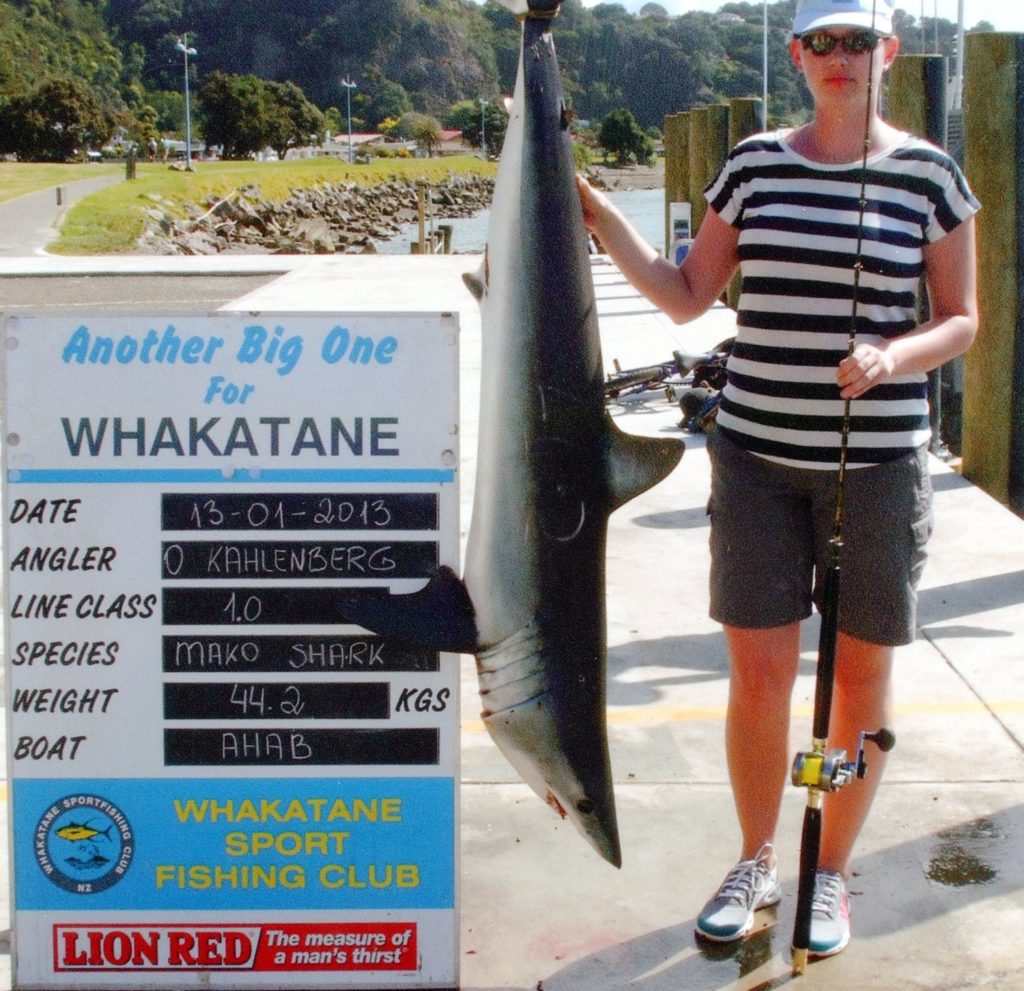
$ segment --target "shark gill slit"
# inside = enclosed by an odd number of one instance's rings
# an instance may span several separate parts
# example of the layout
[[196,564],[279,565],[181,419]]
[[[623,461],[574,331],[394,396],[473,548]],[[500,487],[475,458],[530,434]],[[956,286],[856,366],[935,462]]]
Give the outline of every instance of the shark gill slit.
[[538,623],[532,621],[502,641],[476,654],[480,696],[486,707],[481,716],[487,717],[542,696],[550,690],[550,686]]

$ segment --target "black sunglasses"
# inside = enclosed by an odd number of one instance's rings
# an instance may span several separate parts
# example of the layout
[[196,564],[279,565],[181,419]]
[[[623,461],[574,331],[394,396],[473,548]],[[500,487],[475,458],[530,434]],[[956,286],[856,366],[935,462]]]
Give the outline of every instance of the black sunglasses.
[[839,38],[822,30],[801,35],[800,40],[804,49],[811,52],[817,56],[826,56],[832,54],[838,45],[848,54],[857,55],[873,51],[883,36],[875,32],[865,30],[853,32]]

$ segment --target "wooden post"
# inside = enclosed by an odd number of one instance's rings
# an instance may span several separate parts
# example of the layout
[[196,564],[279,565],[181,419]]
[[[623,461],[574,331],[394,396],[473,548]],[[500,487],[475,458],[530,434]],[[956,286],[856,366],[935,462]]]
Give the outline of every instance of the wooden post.
[[683,112],[664,117],[665,175],[665,239],[664,248],[666,255],[670,249],[672,237],[670,214],[670,203],[689,201],[689,163],[690,113]]
[[745,138],[761,131],[761,108],[762,102],[760,98],[735,98],[730,101],[729,135],[728,142],[730,149]]
[[[730,149],[745,138],[761,131],[761,100],[756,98],[735,98],[730,101],[729,135],[728,144]],[[738,309],[742,281],[738,270],[731,280],[726,292],[726,303],[733,311]]]
[[703,218],[706,207],[703,195],[704,185],[701,181],[704,175],[704,147],[707,141],[708,120],[704,107],[692,109],[689,113],[688,176],[688,199],[691,204],[692,214],[692,235],[695,236]]
[[[947,59],[940,55],[904,55],[898,57],[890,69],[887,114],[890,121],[896,126],[924,138],[941,147],[946,147],[948,134],[947,92]],[[955,453],[960,452],[960,413],[962,402],[962,361],[958,359],[928,374],[931,433],[930,451],[940,457],[949,457],[950,445]],[[918,318],[922,324],[930,318],[930,308],[926,288],[923,281],[919,293]]]
[[946,88],[947,59],[941,55],[899,55],[890,70],[886,116],[894,125],[944,147],[947,141],[947,111]]
[[689,189],[693,215],[693,230],[695,236],[706,212],[707,206],[703,190],[717,175],[724,163],[729,151],[729,121],[730,111],[728,106],[715,104],[691,110],[690,151],[690,176]]
[[965,113],[965,172],[984,208],[978,215],[978,271],[980,326],[977,340],[965,357],[963,444],[963,473],[969,479],[1018,513],[1024,513],[1024,329],[1021,306],[1024,259],[1022,249],[1022,219],[1024,215],[1024,125],[1020,119],[1024,96],[1024,34],[983,33],[966,36]]
[[417,184],[418,237],[418,250],[416,253],[423,254],[427,253],[426,242],[425,217],[425,206],[426,184],[420,180]]

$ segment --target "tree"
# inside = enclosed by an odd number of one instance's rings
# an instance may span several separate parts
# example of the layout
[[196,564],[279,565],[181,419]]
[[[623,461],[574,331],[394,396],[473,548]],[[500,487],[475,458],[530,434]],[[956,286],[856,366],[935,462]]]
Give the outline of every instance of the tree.
[[325,120],[322,112],[310,102],[296,85],[290,82],[284,83],[266,82],[265,86],[268,104],[268,121],[267,142],[283,161],[289,148],[303,146],[313,142],[319,143],[323,133]]
[[427,115],[415,112],[410,112],[402,116],[392,133],[409,140],[413,140],[430,155],[440,141],[441,135],[441,125],[437,119]]
[[207,78],[197,97],[204,121],[203,132],[207,144],[220,144],[223,148],[223,157],[227,159],[245,159],[267,147],[271,129],[271,116],[266,86],[263,81],[252,75],[238,76],[216,71]]
[[473,147],[481,147],[482,130],[486,130],[487,154],[492,157],[499,152],[503,143],[509,117],[508,113],[500,102],[490,100],[482,108],[478,101],[462,100],[454,103],[445,119],[445,126],[460,131],[464,140]]
[[606,152],[613,154],[621,166],[635,162],[648,165],[653,159],[654,149],[653,141],[640,127],[632,112],[624,108],[612,112],[605,117],[600,128],[599,139]]
[[64,162],[83,155],[88,149],[100,147],[111,135],[113,128],[112,118],[103,112],[87,84],[77,79],[48,79],[28,93],[13,96],[0,113],[0,154],[13,153],[22,161]]
[[408,93],[401,84],[383,78],[378,82],[369,80],[365,89],[372,90],[372,96],[366,109],[365,116],[367,123],[376,127],[383,120],[389,118],[399,118],[404,114],[413,110],[413,103]]
[[480,118],[480,108],[476,101],[469,99],[464,99],[453,104],[444,118],[444,124],[446,128],[459,130],[467,141],[471,143],[479,144]]

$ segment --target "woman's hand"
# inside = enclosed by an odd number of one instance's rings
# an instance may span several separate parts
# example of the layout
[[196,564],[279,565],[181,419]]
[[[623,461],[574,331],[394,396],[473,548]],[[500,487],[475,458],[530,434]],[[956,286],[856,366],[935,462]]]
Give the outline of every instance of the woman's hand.
[[605,196],[591,185],[587,179],[578,173],[575,180],[583,212],[584,221],[587,229],[593,231],[597,227],[602,213],[607,209],[609,202]]
[[843,399],[856,399],[875,386],[887,380],[893,375],[895,368],[894,361],[884,347],[861,343],[856,345],[854,351],[841,362],[838,369],[838,382],[840,389],[840,394]]

